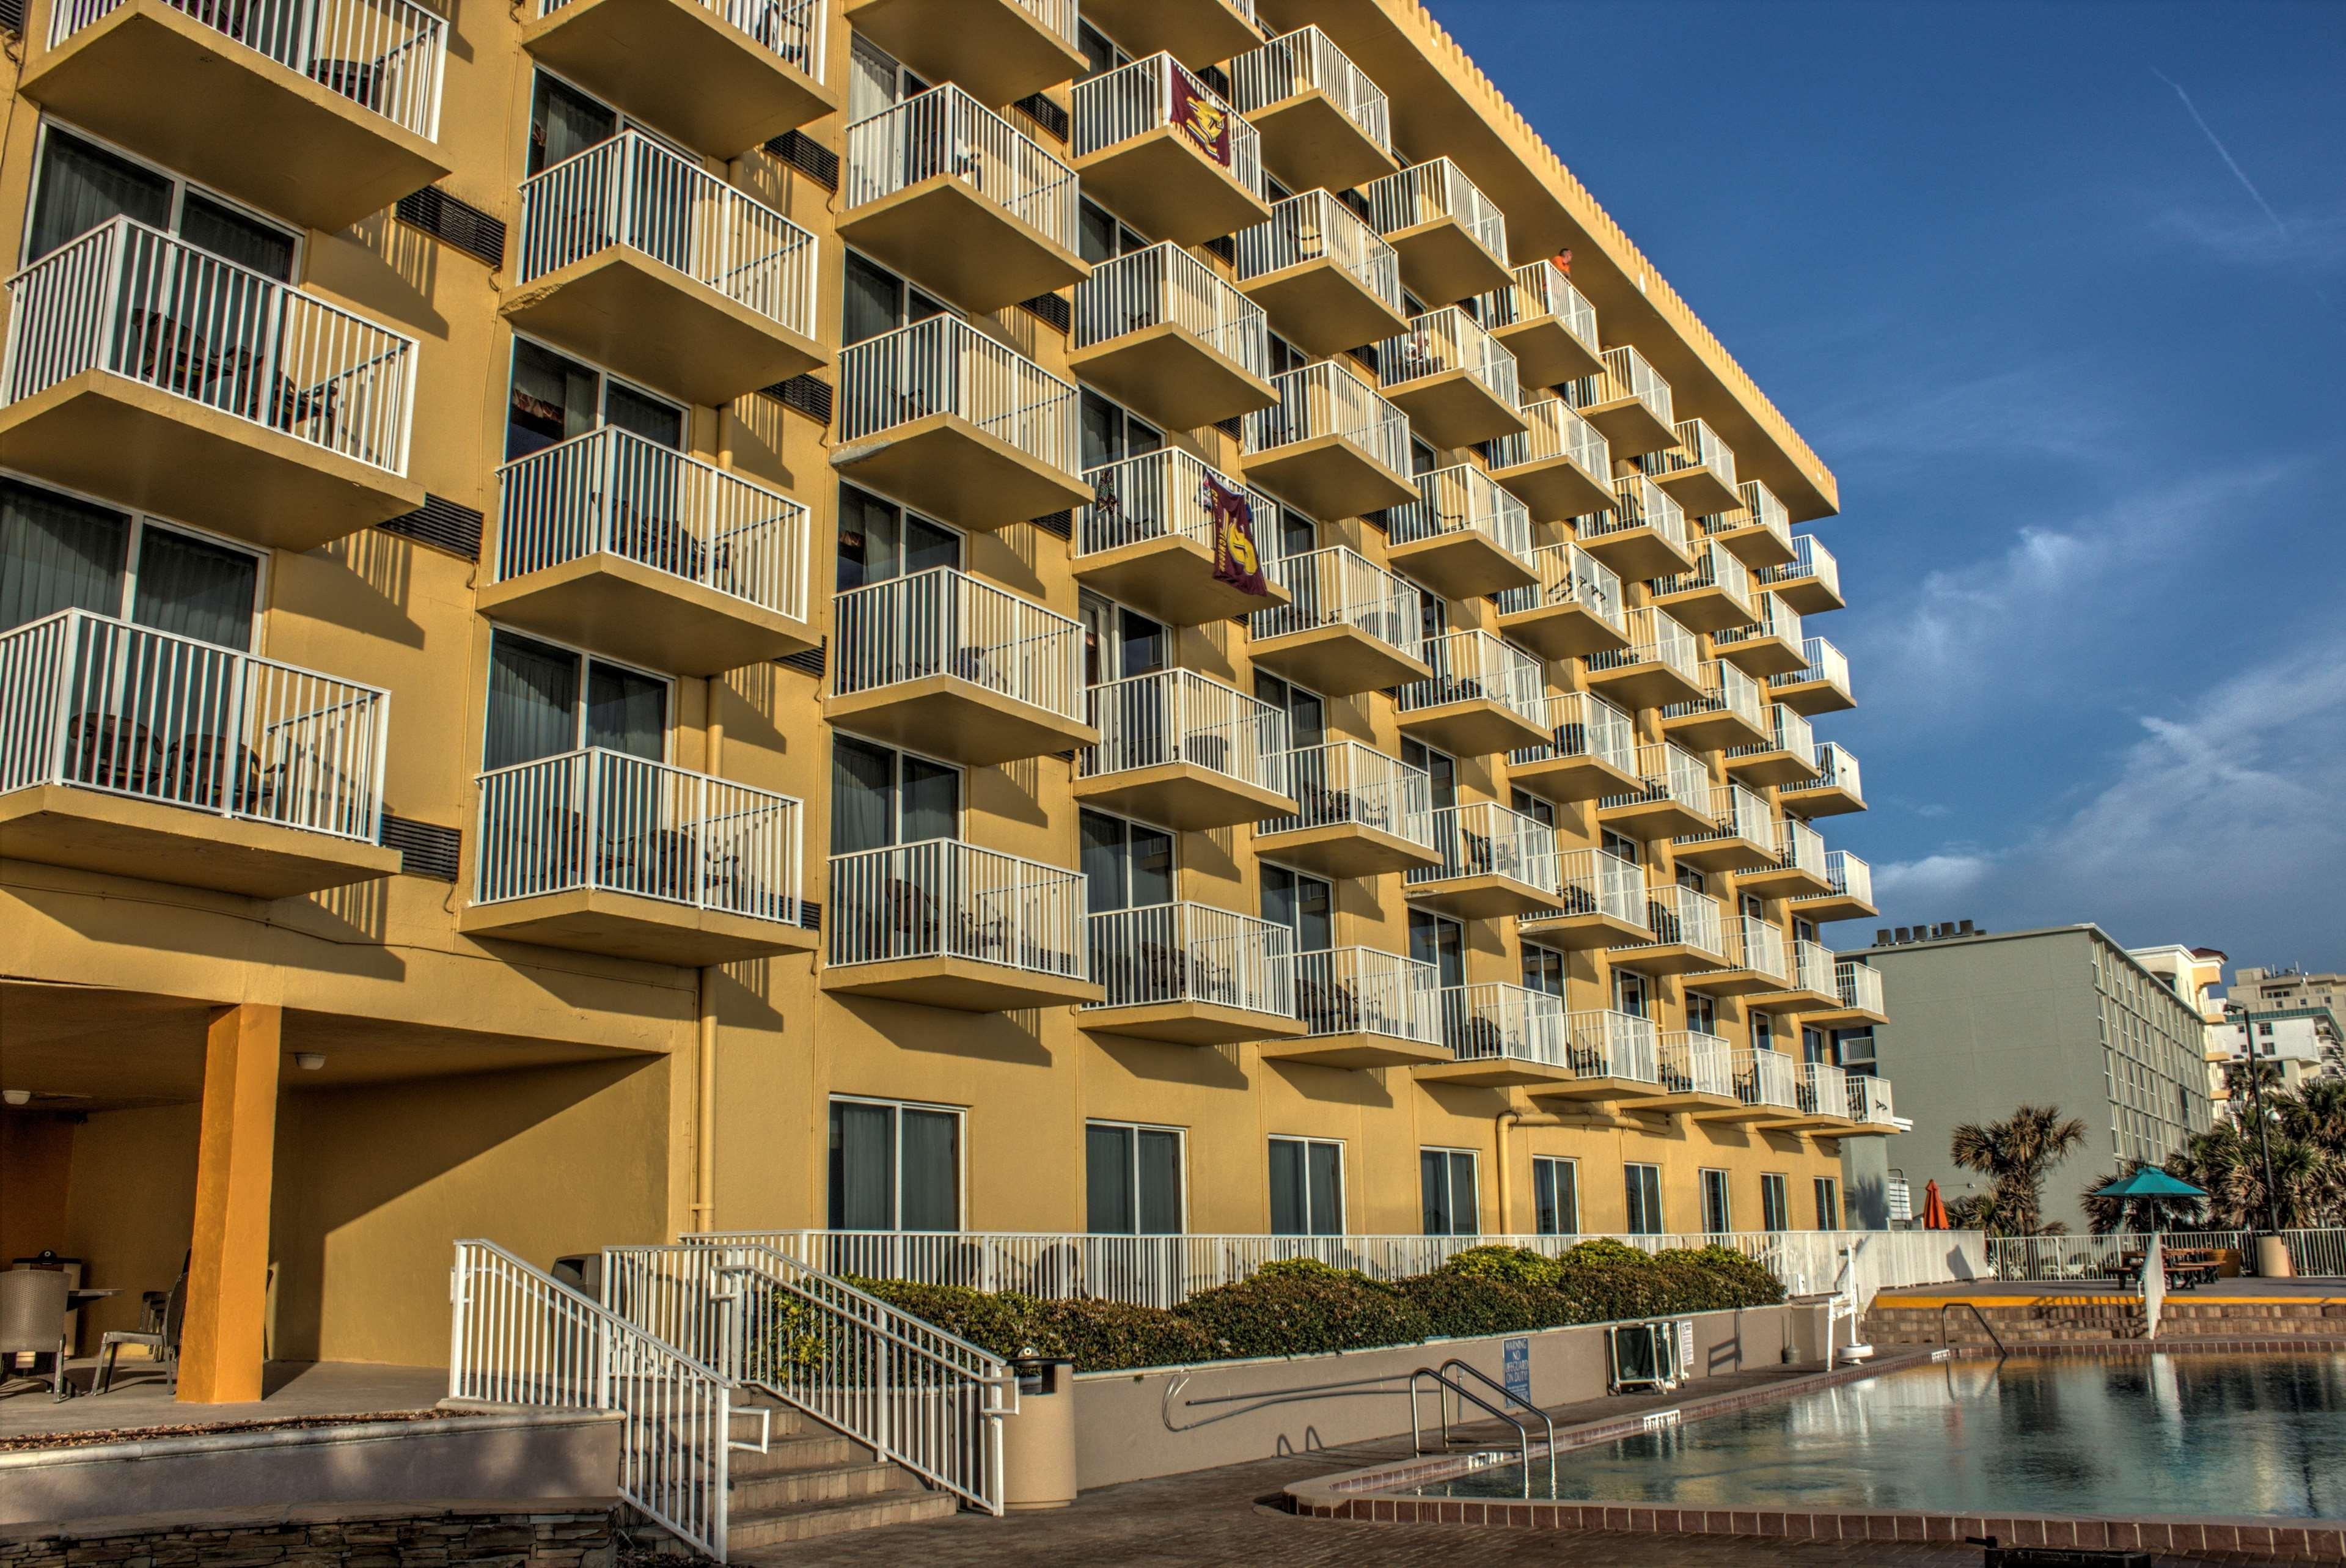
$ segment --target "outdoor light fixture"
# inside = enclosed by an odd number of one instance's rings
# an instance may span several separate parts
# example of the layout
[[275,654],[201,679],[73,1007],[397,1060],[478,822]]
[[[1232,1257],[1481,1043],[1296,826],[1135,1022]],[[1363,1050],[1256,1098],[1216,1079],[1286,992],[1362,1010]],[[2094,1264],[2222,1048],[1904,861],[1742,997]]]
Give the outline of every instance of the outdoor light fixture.
[[31,1091],[23,1089],[0,1090],[0,1100],[11,1106],[22,1106],[27,1105],[32,1097]]
[[325,1063],[325,1055],[318,1053],[296,1053],[294,1059],[296,1064],[301,1070],[312,1072],[321,1070]]

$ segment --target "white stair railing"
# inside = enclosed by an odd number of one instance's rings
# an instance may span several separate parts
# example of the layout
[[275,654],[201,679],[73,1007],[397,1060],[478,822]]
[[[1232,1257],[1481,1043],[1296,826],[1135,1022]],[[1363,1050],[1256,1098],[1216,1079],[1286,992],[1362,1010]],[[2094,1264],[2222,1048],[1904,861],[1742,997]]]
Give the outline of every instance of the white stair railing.
[[1388,96],[1315,25],[1306,25],[1229,62],[1233,106],[1248,115],[1314,89],[1322,93],[1379,148],[1390,154],[1392,140]]
[[1086,950],[1081,937],[1086,881],[1082,873],[954,840],[940,839],[831,856],[825,915],[826,964],[831,967],[927,959],[962,959],[1070,981],[1087,978]]
[[861,443],[927,417],[955,416],[1072,478],[1080,463],[1076,388],[954,315],[929,318],[846,348],[840,354],[840,443]]
[[1262,820],[1254,828],[1258,837],[1352,825],[1381,831],[1431,849],[1434,842],[1428,773],[1354,740],[1340,740],[1289,752],[1284,775],[1299,809],[1291,815]]
[[1557,842],[1556,830],[1525,814],[1491,801],[1474,801],[1434,809],[1432,814],[1433,846],[1440,859],[1432,864],[1411,867],[1405,880],[1409,887],[1483,876],[1499,876],[1552,894],[1557,890]]
[[847,126],[839,210],[843,215],[935,178],[949,177],[967,187],[977,198],[1017,219],[1068,252],[1078,248],[1078,184],[1073,169],[955,85],[947,82]]
[[1176,764],[1195,766],[1280,795],[1288,794],[1286,764],[1291,743],[1287,712],[1191,669],[1170,669],[1096,685],[1087,692],[1089,720],[1101,738],[1081,752],[1080,777],[1090,778]]
[[[1260,199],[1266,195],[1258,132],[1204,82],[1167,53],[1161,52],[1077,82],[1072,95],[1070,155],[1077,159],[1119,145],[1176,122],[1176,93],[1221,111],[1227,127],[1227,157],[1222,165],[1236,181]],[[1190,136],[1186,144],[1209,161],[1216,156],[1201,140]]]
[[1589,693],[1569,693],[1548,697],[1546,725],[1552,738],[1548,743],[1517,749],[1508,755],[1511,765],[1525,766],[1554,759],[1586,756],[1603,760],[1627,772],[1637,772],[1637,752],[1634,722],[1626,711]]
[[829,666],[833,696],[844,697],[909,682],[948,676],[1071,720],[1083,722],[1086,710],[1080,623],[952,568],[937,567],[836,595]]
[[1331,435],[1338,437],[1396,475],[1409,473],[1409,423],[1403,412],[1371,388],[1367,382],[1332,360],[1291,370],[1272,379],[1279,402],[1246,414],[1241,427],[1244,453],[1253,456]]
[[1280,1016],[1294,1015],[1293,933],[1288,926],[1193,902],[1178,901],[1126,910],[1093,912],[1086,918],[1093,979],[1106,988],[1105,999],[1085,1010],[1195,1003]]
[[1388,542],[1396,545],[1461,533],[1476,533],[1527,568],[1531,564],[1531,523],[1525,504],[1494,482],[1479,466],[1462,463],[1415,475],[1420,499],[1387,512]]
[[1261,640],[1335,626],[1349,626],[1400,652],[1417,657],[1422,628],[1421,591],[1413,583],[1346,547],[1334,546],[1281,559],[1277,580],[1291,596],[1290,604],[1253,612],[1249,622],[1250,637]]
[[1390,390],[1453,372],[1464,371],[1511,411],[1522,402],[1519,372],[1515,358],[1460,307],[1453,305],[1409,318],[1406,331],[1378,344],[1376,357],[1382,386]]
[[1300,953],[1295,957],[1297,1013],[1311,1037],[1366,1033],[1421,1044],[1439,1044],[1441,1036],[1437,966],[1374,949],[1355,946]]
[[1270,219],[1239,231],[1235,237],[1235,273],[1241,283],[1324,258],[1347,273],[1399,316],[1406,308],[1395,252],[1384,239],[1326,189],[1312,189],[1274,204]]
[[1504,214],[1448,157],[1442,157],[1403,169],[1365,187],[1372,225],[1385,237],[1445,217],[1454,220],[1503,267],[1508,253]]
[[1504,640],[1483,630],[1454,632],[1425,640],[1422,655],[1433,670],[1430,678],[1402,685],[1396,706],[1402,713],[1476,699],[1491,701],[1537,724],[1545,720],[1545,679],[1539,662]]
[[1492,443],[1492,468],[1501,472],[1561,457],[1569,459],[1600,486],[1612,482],[1610,451],[1606,437],[1559,397],[1549,397],[1522,403],[1517,411],[1527,425],[1525,433],[1502,434]]
[[1503,590],[1494,600],[1502,616],[1578,606],[1622,636],[1628,633],[1619,575],[1576,545],[1568,542],[1537,546],[1530,551],[1527,564],[1539,575],[1537,583]]
[[1268,331],[1264,310],[1186,249],[1168,241],[1098,264],[1073,290],[1070,349],[1078,350],[1160,325],[1170,325],[1183,331],[1257,377],[1268,375]]

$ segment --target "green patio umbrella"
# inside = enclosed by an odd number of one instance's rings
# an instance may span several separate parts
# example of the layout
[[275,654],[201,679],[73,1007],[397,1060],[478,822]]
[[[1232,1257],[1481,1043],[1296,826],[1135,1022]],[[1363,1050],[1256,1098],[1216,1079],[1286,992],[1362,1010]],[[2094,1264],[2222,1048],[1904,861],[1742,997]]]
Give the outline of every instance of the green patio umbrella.
[[2096,1196],[2127,1200],[2145,1198],[2152,1200],[2148,1205],[2152,1231],[2159,1229],[2159,1200],[2198,1199],[2208,1196],[2205,1190],[2173,1176],[2155,1166],[2146,1166],[2096,1191]]

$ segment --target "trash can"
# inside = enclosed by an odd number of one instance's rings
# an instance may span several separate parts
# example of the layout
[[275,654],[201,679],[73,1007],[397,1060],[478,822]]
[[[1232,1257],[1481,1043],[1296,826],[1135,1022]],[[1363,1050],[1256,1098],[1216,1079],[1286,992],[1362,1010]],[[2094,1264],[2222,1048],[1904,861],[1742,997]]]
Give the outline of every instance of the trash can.
[[1018,1380],[1018,1410],[1003,1422],[1005,1505],[1009,1511],[1065,1508],[1077,1496],[1074,1367],[1072,1359],[1037,1357],[1015,1359],[1010,1364]]
[[2262,1278],[2281,1278],[2293,1277],[2293,1267],[2284,1237],[2274,1236],[2262,1236],[2256,1238],[2255,1250],[2256,1273]]

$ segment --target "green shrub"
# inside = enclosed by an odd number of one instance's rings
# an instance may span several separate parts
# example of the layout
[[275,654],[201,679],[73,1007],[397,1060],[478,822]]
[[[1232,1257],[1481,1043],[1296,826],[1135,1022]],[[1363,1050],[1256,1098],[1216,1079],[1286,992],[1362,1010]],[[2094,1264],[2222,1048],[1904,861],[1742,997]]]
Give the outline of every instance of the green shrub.
[[1210,1339],[1193,1321],[1164,1308],[1102,1300],[1056,1300],[1034,1303],[1033,1319],[1040,1336],[1053,1341],[1056,1353],[1072,1356],[1080,1369],[1097,1370],[1167,1366],[1217,1359]]
[[1460,1337],[1521,1332],[1568,1323],[1561,1298],[1551,1288],[1519,1286],[1499,1278],[1448,1268],[1399,1281],[1393,1288],[1426,1319],[1434,1336]]
[[1401,1292],[1347,1270],[1288,1270],[1259,1273],[1249,1279],[1199,1293],[1174,1309],[1203,1332],[1218,1356],[1229,1359],[1306,1354],[1410,1343],[1430,1337],[1433,1331],[1428,1319]]
[[1340,1269],[1319,1259],[1307,1257],[1273,1260],[1260,1266],[1252,1278],[1345,1278],[1358,1279],[1364,1278],[1356,1270]]
[[1658,1255],[1657,1261],[1696,1266],[1720,1279],[1733,1298],[1720,1302],[1722,1306],[1742,1307],[1776,1304],[1785,1299],[1784,1287],[1765,1266],[1732,1249],[1714,1245],[1694,1249],[1674,1249]]
[[1614,1264],[1627,1267],[1638,1267],[1649,1261],[1650,1254],[1610,1237],[1598,1237],[1580,1242],[1565,1253],[1562,1261],[1585,1265]]
[[1011,1292],[990,1293],[961,1287],[933,1286],[901,1280],[852,1279],[848,1282],[907,1313],[1005,1359],[1033,1351],[1045,1354],[1066,1354],[1056,1342],[1038,1339],[1037,1301]]
[[1442,1272],[1491,1280],[1515,1287],[1550,1287],[1559,1279],[1562,1268],[1556,1260],[1524,1247],[1492,1245],[1472,1247],[1454,1256],[1443,1265]]

